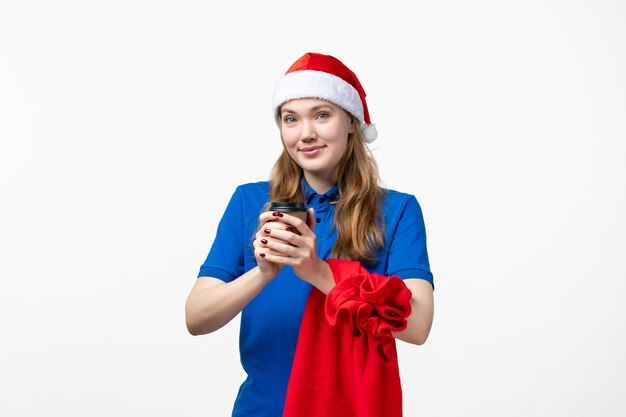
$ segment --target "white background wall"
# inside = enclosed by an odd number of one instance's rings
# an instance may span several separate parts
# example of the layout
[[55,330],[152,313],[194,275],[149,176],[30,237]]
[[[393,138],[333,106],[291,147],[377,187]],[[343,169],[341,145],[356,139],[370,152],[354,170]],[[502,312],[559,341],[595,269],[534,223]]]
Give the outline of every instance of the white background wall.
[[357,72],[367,92],[371,115],[381,134],[373,146],[386,186],[416,195],[424,210],[432,269],[436,280],[436,318],[429,341],[420,347],[399,343],[406,416],[625,416],[626,352],[625,264],[626,234],[626,3],[618,1],[495,1],[379,2],[316,2],[16,1],[0,1],[0,389],[0,415],[7,416],[172,416],[228,416],[243,374],[238,361],[237,319],[215,334],[192,338],[184,327],[184,302],[213,240],[217,223],[236,184],[265,179],[281,145],[269,108],[274,81],[305,51],[334,54]]

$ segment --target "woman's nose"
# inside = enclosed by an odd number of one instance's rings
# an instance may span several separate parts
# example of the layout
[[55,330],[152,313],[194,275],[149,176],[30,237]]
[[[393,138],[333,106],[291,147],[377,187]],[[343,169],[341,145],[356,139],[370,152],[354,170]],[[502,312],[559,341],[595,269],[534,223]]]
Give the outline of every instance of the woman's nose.
[[300,135],[300,140],[305,141],[310,141],[315,139],[316,137],[315,127],[312,121],[302,121]]

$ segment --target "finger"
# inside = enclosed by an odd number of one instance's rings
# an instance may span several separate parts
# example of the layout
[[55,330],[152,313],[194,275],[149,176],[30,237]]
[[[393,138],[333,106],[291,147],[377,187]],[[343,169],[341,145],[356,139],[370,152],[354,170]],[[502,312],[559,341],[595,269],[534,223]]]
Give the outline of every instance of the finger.
[[260,214],[259,217],[260,222],[265,222],[281,220],[284,216],[288,216],[288,214],[286,213],[274,211],[265,211]]
[[262,229],[258,231],[255,237],[255,241],[268,240],[273,240],[278,241],[281,243],[290,244],[294,244],[290,240],[297,236],[291,229],[289,229],[293,227],[279,222],[275,225],[269,226],[267,225]]
[[259,248],[255,248],[254,255],[258,263],[259,262],[263,262],[268,261],[267,257],[268,255],[277,256],[284,256],[282,253],[273,251],[272,249],[263,247],[257,247]]
[[281,245],[292,246],[287,242],[285,242],[279,239],[274,238],[270,238],[268,235],[260,237],[253,242],[253,246],[255,250],[259,250],[267,252],[272,250],[268,244],[272,243],[276,245]]
[[265,211],[266,212],[262,212],[259,216],[259,219],[260,223],[264,223],[270,221],[275,221],[277,218],[277,212]]
[[269,221],[259,225],[261,226],[259,228],[257,231],[257,236],[262,236],[265,232],[266,229],[275,230],[273,229],[280,230],[286,230],[286,226],[293,227],[281,221],[273,220],[274,221]]
[[264,212],[259,215],[259,228],[260,230],[267,226],[267,225],[271,225],[280,222],[281,218],[284,214],[277,212]]
[[269,248],[272,253],[273,254],[288,257],[296,257],[300,256],[301,249],[297,247],[282,241],[262,239],[261,242],[265,248]]
[[297,265],[298,261],[296,258],[289,257],[281,255],[271,254],[265,254],[265,255],[264,259],[270,262],[280,265],[288,265],[292,266]]
[[310,207],[307,213],[307,221],[306,223],[310,230],[314,233],[315,229],[315,213],[314,208]]
[[257,261],[266,260],[265,256],[268,255],[272,255],[283,256],[283,254],[279,252],[275,252],[268,248],[259,248],[254,251],[254,256]]
[[298,247],[302,247],[306,246],[307,239],[309,240],[311,239],[299,235],[293,232],[293,226],[282,224],[282,228],[278,228],[264,229],[263,232],[264,236],[260,239],[271,239],[290,245]]
[[312,230],[308,227],[307,223],[296,217],[285,213],[278,213],[283,215],[279,217],[280,221],[289,225],[293,227],[302,235],[308,235],[312,234]]

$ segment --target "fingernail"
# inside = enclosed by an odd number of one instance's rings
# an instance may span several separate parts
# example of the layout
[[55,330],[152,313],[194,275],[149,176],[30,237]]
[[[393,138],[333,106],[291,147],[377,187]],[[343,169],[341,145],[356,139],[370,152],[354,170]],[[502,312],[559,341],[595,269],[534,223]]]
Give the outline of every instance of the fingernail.
[[269,235],[271,232],[271,230],[270,229],[266,229],[265,228],[264,233]]
[[265,239],[261,239],[261,241],[263,244],[267,244],[269,242]]
[[273,216],[281,218],[282,217],[283,217],[282,213],[278,212],[273,212]]
[[258,255],[264,258],[266,255],[263,253],[261,253]]
[[293,228],[291,226],[287,226],[286,229],[286,230],[291,232],[292,230],[293,232]]

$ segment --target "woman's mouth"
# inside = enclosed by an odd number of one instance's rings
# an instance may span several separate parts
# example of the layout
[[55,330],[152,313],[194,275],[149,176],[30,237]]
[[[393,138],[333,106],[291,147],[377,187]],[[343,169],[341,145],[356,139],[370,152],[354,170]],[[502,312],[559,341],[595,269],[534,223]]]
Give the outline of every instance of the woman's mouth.
[[321,154],[322,150],[325,146],[313,146],[309,147],[301,148],[300,151],[304,156],[310,157],[317,156],[320,152]]

